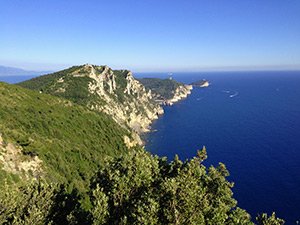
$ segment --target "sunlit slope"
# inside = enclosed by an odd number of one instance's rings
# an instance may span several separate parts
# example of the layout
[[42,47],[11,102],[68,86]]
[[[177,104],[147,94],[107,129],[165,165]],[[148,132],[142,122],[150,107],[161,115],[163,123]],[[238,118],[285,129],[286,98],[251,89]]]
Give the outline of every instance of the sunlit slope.
[[[8,174],[12,174],[24,176],[23,162],[29,163],[38,157],[41,160],[39,172],[27,170],[33,176],[43,176],[50,180],[66,182],[71,184],[73,183],[80,188],[84,188],[85,183],[103,162],[106,157],[112,156],[118,156],[128,151],[124,143],[124,135],[131,136],[128,132],[122,128],[107,115],[99,112],[94,112],[84,107],[78,105],[68,100],[40,93],[19,87],[19,86],[0,83],[0,131],[2,142],[0,146],[2,161],[0,159],[0,165],[3,164],[1,172],[2,177]],[[11,157],[6,157],[6,159],[15,160],[12,164],[7,164],[2,158],[10,152],[6,148],[21,150],[21,156]]]

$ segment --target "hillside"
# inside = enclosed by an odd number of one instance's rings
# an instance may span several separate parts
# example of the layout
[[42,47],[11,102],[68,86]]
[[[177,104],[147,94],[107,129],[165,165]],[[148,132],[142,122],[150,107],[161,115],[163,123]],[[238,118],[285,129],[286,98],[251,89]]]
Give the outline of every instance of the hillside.
[[68,69],[51,74],[39,77],[20,83],[20,86],[53,95],[63,97],[77,103],[88,107],[96,111],[104,112],[109,115],[117,122],[125,127],[129,127],[137,133],[147,131],[150,124],[158,115],[163,113],[163,109],[153,100],[150,92],[146,90],[142,84],[133,77],[131,72],[127,70],[113,70],[106,66],[99,66],[87,64],[80,66],[75,66]]
[[13,85],[6,84],[1,82],[0,87],[0,165],[2,169],[0,171],[0,180],[7,178],[12,181],[16,181],[21,179],[44,177],[48,180],[71,184],[81,190],[86,189],[88,181],[93,174],[104,162],[105,158],[122,155],[128,151],[124,139],[130,140],[130,133],[118,125],[110,117],[103,113],[91,111],[68,100],[40,93]]
[[176,102],[184,98],[185,98],[191,93],[192,87],[191,85],[186,85],[182,83],[176,81],[172,79],[147,78],[143,78],[138,80],[145,86],[146,90],[151,90],[152,95],[153,95],[156,102],[163,104],[171,105]]

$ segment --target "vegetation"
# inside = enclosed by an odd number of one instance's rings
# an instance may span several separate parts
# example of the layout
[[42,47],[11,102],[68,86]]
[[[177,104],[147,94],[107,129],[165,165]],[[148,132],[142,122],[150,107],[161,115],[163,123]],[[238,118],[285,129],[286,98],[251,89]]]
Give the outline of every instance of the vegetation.
[[138,80],[144,85],[146,89],[150,90],[154,93],[157,94],[165,99],[169,99],[173,98],[175,92],[178,87],[182,84],[174,80],[170,79],[148,78],[143,78]]
[[[73,77],[72,74],[75,73],[79,75],[84,75],[87,71],[84,70],[84,66],[73,66],[73,67],[57,72],[50,74],[38,77],[19,83],[18,85],[26,88],[39,91],[48,94],[68,99],[78,104],[86,106],[93,101],[95,97],[89,93],[88,86],[89,82],[94,81],[90,77],[84,76]],[[57,82],[60,78],[62,82]],[[100,70],[101,68],[97,69]]]
[[[89,184],[89,180],[94,173],[104,161],[106,157],[112,157],[124,154],[128,151],[123,140],[125,135],[130,136],[129,132],[123,129],[108,116],[102,113],[96,113],[85,108],[77,105],[67,100],[21,88],[15,85],[9,85],[4,83],[0,83],[0,128],[1,134],[6,143],[12,143],[16,146],[22,147],[23,158],[29,160],[37,155],[43,162],[43,166],[47,179],[52,181],[66,183],[77,188],[83,192]],[[7,173],[0,170],[0,177],[4,177],[8,178]]]
[[73,66],[73,67],[57,72],[54,73],[41,76],[19,83],[19,85],[26,88],[35,90],[39,91],[42,90],[47,89],[47,87],[51,86],[51,84],[58,79],[64,77],[64,76],[77,70],[81,67],[79,66]]
[[[65,98],[83,106],[90,106],[96,104],[101,105],[106,104],[100,96],[90,93],[88,89],[89,83],[93,83],[95,81],[87,75],[91,72],[83,66],[74,66],[67,69],[57,72],[38,77],[19,83],[18,85],[26,88],[38,91],[56,96]],[[115,75],[115,79],[118,86],[115,95],[111,96],[118,102],[123,102],[125,99],[124,91],[127,84],[126,77],[129,71],[127,70],[112,70],[113,74]],[[105,66],[99,66],[93,65],[96,74],[98,75],[103,72]],[[104,83],[104,87],[107,92],[108,89],[108,85]],[[74,75],[81,75],[83,76],[73,76]],[[57,81],[61,78],[61,82]]]
[[[159,158],[151,155],[143,150],[132,152],[126,155],[108,160],[106,164],[96,174],[92,180],[89,193],[91,199],[92,207],[86,211],[80,207],[78,196],[74,190],[71,194],[66,192],[64,187],[39,181],[19,188],[5,188],[4,192],[0,192],[0,222],[6,224],[163,224],[228,225],[252,225],[249,214],[236,206],[237,202],[232,197],[232,184],[225,179],[229,174],[224,165],[220,164],[217,168],[213,167],[207,168],[201,163],[206,157],[206,152],[204,148],[198,155],[189,161],[182,162],[176,157],[170,164],[166,158]],[[280,225],[284,222],[277,218],[274,213],[270,218],[264,214],[258,217],[258,225]]]

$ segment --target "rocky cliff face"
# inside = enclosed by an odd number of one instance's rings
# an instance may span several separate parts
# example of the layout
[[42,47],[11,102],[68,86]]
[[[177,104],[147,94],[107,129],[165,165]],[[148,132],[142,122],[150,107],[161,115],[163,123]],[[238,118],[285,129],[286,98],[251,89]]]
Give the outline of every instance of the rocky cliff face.
[[85,68],[89,71],[86,75],[92,79],[89,83],[89,93],[99,98],[99,102],[95,101],[88,104],[90,108],[105,112],[113,117],[118,123],[127,125],[138,133],[148,131],[151,121],[158,118],[158,115],[163,113],[163,109],[153,101],[151,93],[146,91],[139,81],[135,80],[130,71],[120,71],[120,74],[116,74],[108,67],[104,65],[102,73],[97,73],[93,65],[85,65]]
[[0,133],[0,165],[2,165],[2,169],[7,172],[19,175],[22,177],[27,179],[32,178],[37,178],[41,176],[42,176],[43,172],[42,167],[42,160],[40,160],[38,156],[24,156],[22,153],[22,148],[19,146],[17,146],[12,143],[5,143]]
[[173,98],[165,100],[164,104],[171,105],[175,104],[174,103],[179,101],[185,98],[190,94],[191,94],[191,89],[192,91],[193,87],[192,85],[181,85],[177,87],[174,94]]

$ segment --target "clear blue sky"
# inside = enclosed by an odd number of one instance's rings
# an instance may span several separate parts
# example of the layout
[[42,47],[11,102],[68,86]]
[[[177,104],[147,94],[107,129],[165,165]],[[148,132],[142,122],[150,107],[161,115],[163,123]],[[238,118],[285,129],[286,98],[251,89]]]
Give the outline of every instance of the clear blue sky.
[[106,64],[114,68],[126,68],[136,71],[197,71],[209,69],[245,69],[249,68],[278,69],[300,69],[300,0],[294,0],[159,0],[109,0],[105,1],[73,0],[0,0],[0,65],[22,67],[26,69],[56,69],[75,64],[91,63],[96,64]]

